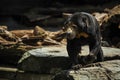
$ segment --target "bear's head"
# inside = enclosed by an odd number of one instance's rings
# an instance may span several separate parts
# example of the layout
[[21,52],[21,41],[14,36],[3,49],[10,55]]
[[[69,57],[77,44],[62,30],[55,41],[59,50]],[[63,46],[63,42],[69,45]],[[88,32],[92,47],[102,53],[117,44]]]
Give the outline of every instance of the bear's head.
[[86,38],[88,37],[88,34],[86,33],[88,21],[87,23],[87,17],[86,16],[79,13],[76,13],[72,15],[65,21],[64,25],[63,30],[66,34],[67,39],[71,39],[69,40],[76,38],[80,38],[82,36]]

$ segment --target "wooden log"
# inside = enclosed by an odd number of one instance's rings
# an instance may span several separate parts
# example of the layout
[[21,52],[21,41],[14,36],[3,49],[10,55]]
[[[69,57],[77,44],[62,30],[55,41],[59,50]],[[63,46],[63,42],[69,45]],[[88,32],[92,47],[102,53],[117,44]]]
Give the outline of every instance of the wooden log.
[[18,40],[17,36],[16,36],[7,30],[7,26],[0,26],[0,37],[4,38],[6,41],[11,41],[15,42],[18,41],[17,38]]
[[32,30],[26,29],[28,30],[15,30],[9,31],[20,38],[22,38],[24,35],[33,36],[33,30]]

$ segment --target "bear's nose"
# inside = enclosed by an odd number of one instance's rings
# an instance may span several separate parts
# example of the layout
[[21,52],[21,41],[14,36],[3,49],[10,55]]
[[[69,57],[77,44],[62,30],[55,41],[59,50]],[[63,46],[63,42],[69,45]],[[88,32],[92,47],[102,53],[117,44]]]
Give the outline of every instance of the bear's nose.
[[68,28],[67,31],[68,35],[70,33],[72,33],[72,29],[70,28]]
[[70,32],[65,34],[68,36],[72,35],[71,34]]

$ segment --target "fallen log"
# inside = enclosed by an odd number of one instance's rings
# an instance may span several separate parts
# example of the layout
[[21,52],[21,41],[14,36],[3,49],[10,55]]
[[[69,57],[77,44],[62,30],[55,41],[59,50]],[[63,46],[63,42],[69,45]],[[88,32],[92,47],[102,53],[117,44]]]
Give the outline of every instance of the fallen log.
[[9,31],[20,38],[22,38],[24,35],[33,36],[33,30],[27,29],[29,30],[15,30]]
[[0,26],[0,37],[1,37],[7,41],[11,41],[14,42],[18,41],[18,37],[13,34],[7,30],[7,26]]
[[10,31],[22,40],[20,41],[27,45],[37,46],[40,45],[38,46],[45,45],[59,45],[60,44],[60,40],[61,42],[64,38],[64,36],[63,31],[51,32],[46,30],[39,26],[34,26],[36,27],[32,30],[16,30]]

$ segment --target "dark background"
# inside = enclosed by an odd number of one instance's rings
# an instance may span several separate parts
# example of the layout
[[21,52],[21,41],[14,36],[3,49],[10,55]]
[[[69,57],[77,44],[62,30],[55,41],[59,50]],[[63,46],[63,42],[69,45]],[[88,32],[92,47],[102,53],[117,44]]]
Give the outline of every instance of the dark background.
[[119,4],[120,2],[119,0],[0,0],[0,15],[11,14],[20,14],[25,12],[32,8],[39,7],[45,7],[43,8],[47,7],[45,8],[50,7],[61,7],[72,6],[70,5],[75,6],[81,6],[87,4],[96,6],[100,5],[101,6],[105,4],[113,2],[112,3],[112,5],[117,4]]

